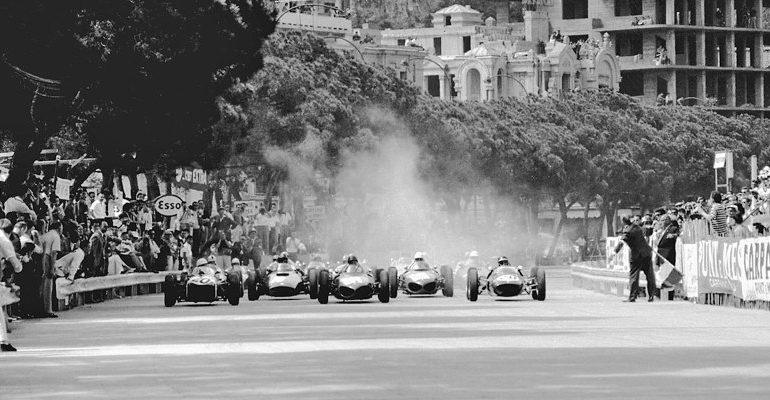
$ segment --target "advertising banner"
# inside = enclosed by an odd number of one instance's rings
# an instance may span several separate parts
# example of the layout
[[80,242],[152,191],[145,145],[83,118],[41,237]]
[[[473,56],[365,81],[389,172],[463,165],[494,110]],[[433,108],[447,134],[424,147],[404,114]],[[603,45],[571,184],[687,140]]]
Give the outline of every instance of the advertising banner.
[[683,287],[687,298],[698,298],[698,248],[696,244],[683,244],[678,257],[677,263],[681,262],[681,266],[683,274]]
[[739,240],[726,238],[704,240],[697,243],[698,288],[701,293],[722,293],[734,295],[748,301],[759,300],[770,301],[770,238],[765,237]]

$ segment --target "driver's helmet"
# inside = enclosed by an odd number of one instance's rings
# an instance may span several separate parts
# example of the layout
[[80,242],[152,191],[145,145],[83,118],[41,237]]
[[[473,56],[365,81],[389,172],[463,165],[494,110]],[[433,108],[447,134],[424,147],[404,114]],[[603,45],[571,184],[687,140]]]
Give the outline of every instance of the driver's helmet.
[[358,261],[357,257],[353,254],[349,254],[346,259],[346,263],[349,264],[357,264],[358,262]]
[[199,258],[196,262],[196,267],[203,267],[209,264],[209,262],[207,259],[203,258]]
[[474,259],[475,257],[476,259],[480,256],[479,255],[478,251],[473,250],[475,251],[470,251],[468,254],[468,258]]
[[424,261],[424,253],[422,252],[416,252],[414,256],[414,261]]
[[509,260],[506,256],[502,256],[497,259],[498,266],[510,265]]
[[232,258],[231,263],[234,266],[241,266],[241,263],[239,259],[237,258]]

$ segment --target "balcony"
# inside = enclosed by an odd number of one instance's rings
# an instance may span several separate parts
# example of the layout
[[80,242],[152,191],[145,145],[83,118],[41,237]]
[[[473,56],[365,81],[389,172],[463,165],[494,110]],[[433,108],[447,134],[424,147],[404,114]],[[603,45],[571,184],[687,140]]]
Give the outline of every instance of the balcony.
[[345,35],[352,32],[352,23],[349,19],[321,14],[299,13],[291,12],[282,16],[277,26],[278,29],[293,29],[327,33],[334,34]]

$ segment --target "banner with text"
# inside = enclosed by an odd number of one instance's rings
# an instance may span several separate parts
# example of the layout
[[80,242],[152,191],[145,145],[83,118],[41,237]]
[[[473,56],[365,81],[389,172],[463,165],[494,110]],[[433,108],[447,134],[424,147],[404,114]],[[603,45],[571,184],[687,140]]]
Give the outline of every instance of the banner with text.
[[770,301],[770,237],[761,237],[741,240],[726,238],[699,241],[697,244],[698,288],[699,293],[722,293],[734,295],[748,301],[759,300]]

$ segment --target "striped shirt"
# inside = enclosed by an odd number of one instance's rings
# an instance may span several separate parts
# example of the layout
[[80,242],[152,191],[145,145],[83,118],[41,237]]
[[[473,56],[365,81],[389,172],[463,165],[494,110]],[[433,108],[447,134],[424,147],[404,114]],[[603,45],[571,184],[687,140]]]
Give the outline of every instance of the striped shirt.
[[719,236],[727,236],[727,214],[725,209],[723,205],[719,203],[714,203],[711,207],[709,214],[709,219],[711,223],[711,227],[713,232]]

